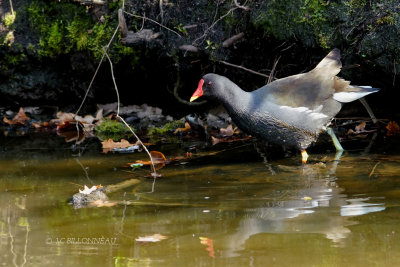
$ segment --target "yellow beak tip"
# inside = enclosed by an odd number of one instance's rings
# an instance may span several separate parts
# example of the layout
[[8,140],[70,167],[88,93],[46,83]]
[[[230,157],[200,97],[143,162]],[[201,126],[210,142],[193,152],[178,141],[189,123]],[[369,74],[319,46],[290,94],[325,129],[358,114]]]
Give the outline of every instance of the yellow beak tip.
[[190,98],[190,102],[192,102],[198,98],[197,96],[193,96]]

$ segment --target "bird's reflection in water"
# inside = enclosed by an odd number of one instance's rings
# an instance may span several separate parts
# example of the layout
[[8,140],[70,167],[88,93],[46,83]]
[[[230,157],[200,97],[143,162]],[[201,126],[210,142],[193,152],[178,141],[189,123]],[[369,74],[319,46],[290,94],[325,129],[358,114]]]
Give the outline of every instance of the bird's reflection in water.
[[[274,234],[285,233],[283,234],[293,233],[322,234],[331,241],[333,246],[344,246],[346,238],[352,233],[348,227],[359,223],[353,217],[373,212],[385,211],[385,204],[381,198],[378,203],[369,203],[375,200],[370,197],[349,198],[337,183],[336,171],[340,164],[341,152],[325,162],[319,162],[298,166],[290,166],[269,164],[268,170],[273,169],[277,176],[286,173],[289,177],[294,178],[293,182],[297,188],[292,188],[282,191],[280,195],[276,195],[273,200],[269,200],[263,207],[259,207],[247,209],[240,222],[234,234],[226,236],[224,242],[227,246],[224,255],[228,257],[235,256],[244,246],[248,239],[255,235],[267,233]],[[296,183],[296,179],[302,181],[300,184]]]

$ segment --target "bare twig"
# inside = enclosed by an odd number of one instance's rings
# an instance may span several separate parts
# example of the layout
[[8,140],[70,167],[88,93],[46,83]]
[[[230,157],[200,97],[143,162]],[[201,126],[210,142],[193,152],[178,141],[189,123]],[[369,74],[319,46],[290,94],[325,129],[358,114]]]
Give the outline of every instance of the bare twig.
[[378,121],[375,116],[372,110],[368,104],[365,98],[363,97],[358,100],[363,104],[363,105],[366,109],[372,120],[375,125],[376,123],[377,125]]
[[244,33],[242,32],[240,33],[235,35],[229,38],[222,43],[222,45],[225,49],[226,48],[230,46],[236,42],[240,39],[244,37]]
[[373,168],[370,173],[368,177],[370,178],[374,173],[376,168],[377,168],[377,167],[381,162],[382,161],[378,161]]
[[126,21],[124,16],[123,13],[123,9],[119,9],[118,12],[118,18],[119,24],[121,35],[122,38],[126,37],[128,32],[127,27]]
[[12,0],[8,1],[10,2],[10,7],[12,16],[14,16],[14,11],[13,7]]
[[119,93],[115,79],[114,73],[113,70],[113,64],[107,52],[106,51],[104,52],[109,62],[110,66],[111,73],[115,91],[116,91],[117,99],[117,118],[118,118],[124,123],[134,136],[140,144],[144,149],[150,158],[152,164],[152,168],[155,175],[157,175],[156,171],[152,157],[150,153],[146,147],[132,129],[119,114],[120,110],[120,102]]
[[[94,74],[90,83],[87,89],[81,104],[78,109],[75,113],[73,117],[75,118],[75,117],[80,111],[83,106],[84,102],[85,102],[89,92],[96,77],[102,63],[105,57],[105,53],[108,49],[111,44],[111,43],[115,37],[117,32],[118,32],[119,26],[117,26],[108,44],[105,46],[103,55]],[[78,133],[79,135],[79,132]]]
[[280,55],[276,60],[275,58],[274,64],[272,70],[273,71],[271,71],[266,84],[267,84],[271,83],[274,78],[274,73],[277,65],[280,59]]
[[160,15],[161,19],[161,23],[162,25],[164,21],[164,17],[163,4],[163,0],[159,0]]
[[394,75],[393,76],[393,80],[392,85],[395,86],[396,74],[397,74],[396,65],[396,59],[394,59],[393,62],[393,66],[394,70],[393,71]]
[[262,73],[249,69],[242,66],[237,65],[224,61],[219,61],[220,63],[233,67],[241,69],[254,74],[267,78],[270,76],[267,75]]
[[229,9],[227,13],[223,15],[218,19],[213,22],[210,27],[209,27],[204,31],[203,35],[194,40],[192,44],[195,46],[197,45],[197,41],[202,39],[206,37],[207,35],[216,24],[223,19],[229,15],[235,10],[239,7],[234,7],[234,8]]
[[248,11],[251,9],[249,7],[245,6],[239,4],[237,0],[233,0],[234,3],[236,7],[237,7],[246,11]]
[[138,15],[124,11],[125,14],[138,18],[144,19],[152,22],[164,28],[169,31],[173,32],[174,33],[180,37],[182,36],[177,32],[163,25],[156,21],[146,17]]

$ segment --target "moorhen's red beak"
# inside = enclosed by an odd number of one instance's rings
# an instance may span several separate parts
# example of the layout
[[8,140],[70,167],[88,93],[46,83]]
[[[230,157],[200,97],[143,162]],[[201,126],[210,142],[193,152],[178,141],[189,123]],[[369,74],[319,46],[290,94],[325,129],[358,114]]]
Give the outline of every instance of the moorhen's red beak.
[[203,95],[203,90],[202,88],[204,83],[204,79],[201,79],[199,82],[197,90],[196,90],[190,99],[190,103],[191,102],[195,100],[201,96]]

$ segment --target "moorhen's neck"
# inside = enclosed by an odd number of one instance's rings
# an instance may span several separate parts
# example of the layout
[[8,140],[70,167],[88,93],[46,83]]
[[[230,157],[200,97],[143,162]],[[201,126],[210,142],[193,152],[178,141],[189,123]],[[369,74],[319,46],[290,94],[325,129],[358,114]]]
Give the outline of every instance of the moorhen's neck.
[[214,97],[218,102],[222,103],[229,113],[242,113],[244,108],[249,105],[250,99],[250,93],[243,90],[238,86],[234,83],[228,79],[221,81],[219,90],[215,91]]

